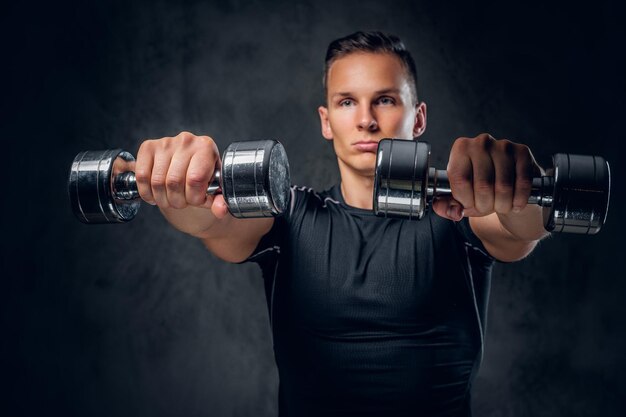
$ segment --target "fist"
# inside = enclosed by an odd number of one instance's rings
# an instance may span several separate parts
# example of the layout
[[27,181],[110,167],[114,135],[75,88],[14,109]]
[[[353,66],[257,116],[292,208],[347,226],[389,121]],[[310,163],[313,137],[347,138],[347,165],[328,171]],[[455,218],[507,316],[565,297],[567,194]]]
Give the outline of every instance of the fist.
[[221,218],[226,214],[226,207],[222,195],[212,196],[207,196],[206,191],[216,169],[220,168],[220,156],[215,142],[209,136],[197,136],[187,132],[182,132],[174,137],[166,137],[154,140],[147,140],[142,143],[138,152],[135,169],[138,191],[143,200],[162,209],[184,209],[190,206],[211,209],[214,215]]
[[542,171],[528,147],[505,139],[497,140],[487,134],[482,134],[474,138],[458,138],[452,146],[447,171],[452,194],[451,198],[438,198],[433,205],[433,209],[438,215],[458,222],[463,217],[478,217],[496,213],[501,214],[518,213],[526,207],[531,190],[533,176],[540,175]]

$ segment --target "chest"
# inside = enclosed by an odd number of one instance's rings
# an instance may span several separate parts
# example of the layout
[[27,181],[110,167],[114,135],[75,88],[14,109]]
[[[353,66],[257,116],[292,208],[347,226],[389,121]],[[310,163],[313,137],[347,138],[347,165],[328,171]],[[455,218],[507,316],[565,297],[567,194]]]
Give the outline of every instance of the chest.
[[327,334],[339,334],[369,332],[372,328],[394,330],[411,329],[426,321],[431,322],[436,310],[454,308],[457,302],[454,287],[462,282],[459,277],[460,270],[451,274],[445,262],[447,252],[451,251],[451,242],[435,230],[429,222],[413,222],[364,216],[356,216],[328,211],[320,211],[292,226],[283,268],[275,295],[283,300],[279,305],[289,309],[289,316],[296,317],[305,327]]

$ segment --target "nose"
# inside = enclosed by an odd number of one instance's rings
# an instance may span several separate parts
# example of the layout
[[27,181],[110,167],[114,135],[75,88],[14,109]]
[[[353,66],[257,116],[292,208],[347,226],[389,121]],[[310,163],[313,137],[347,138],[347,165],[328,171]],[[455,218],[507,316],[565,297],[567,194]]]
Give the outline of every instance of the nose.
[[360,130],[375,131],[378,127],[377,122],[375,116],[371,110],[371,107],[367,106],[363,106],[361,110],[358,115],[358,127]]

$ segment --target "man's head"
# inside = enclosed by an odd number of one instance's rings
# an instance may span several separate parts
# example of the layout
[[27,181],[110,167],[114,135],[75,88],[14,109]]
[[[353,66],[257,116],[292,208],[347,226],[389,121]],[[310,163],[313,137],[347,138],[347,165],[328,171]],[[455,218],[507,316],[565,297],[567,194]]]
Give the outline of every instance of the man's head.
[[400,61],[404,67],[411,90],[412,97],[416,105],[418,101],[417,90],[417,73],[415,63],[411,55],[406,49],[403,43],[397,36],[377,31],[371,32],[364,32],[360,31],[335,40],[330,43],[326,53],[323,78],[323,85],[326,95],[328,92],[327,81],[329,69],[336,60],[354,53],[365,53],[388,54],[396,56]]
[[326,106],[320,106],[318,110],[320,116],[322,135],[328,140],[332,141],[342,175],[352,174],[369,176],[373,175],[377,142],[384,138],[396,138],[411,139],[419,136],[424,132],[426,125],[426,104],[417,100],[415,63],[397,37],[378,32],[358,33],[333,41],[328,48],[324,78],[324,84],[326,92]]

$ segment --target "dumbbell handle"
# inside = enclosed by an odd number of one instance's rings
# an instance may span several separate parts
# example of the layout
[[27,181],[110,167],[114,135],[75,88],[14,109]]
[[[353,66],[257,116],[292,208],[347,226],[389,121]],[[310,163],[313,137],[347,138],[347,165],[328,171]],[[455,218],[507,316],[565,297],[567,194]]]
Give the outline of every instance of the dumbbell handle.
[[[552,206],[553,198],[554,176],[533,177],[531,192],[528,202],[530,204],[536,204],[545,207]],[[428,181],[427,198],[430,202],[436,197],[448,197],[452,194],[447,172],[444,170],[438,170],[431,167],[428,174],[429,177]]]
[[[118,174],[115,178],[112,185],[114,198],[121,200],[132,200],[140,198],[137,186],[135,173],[132,170]],[[221,185],[221,174],[220,170],[215,170],[214,175],[207,189],[206,194],[211,195],[221,194],[222,190]]]

